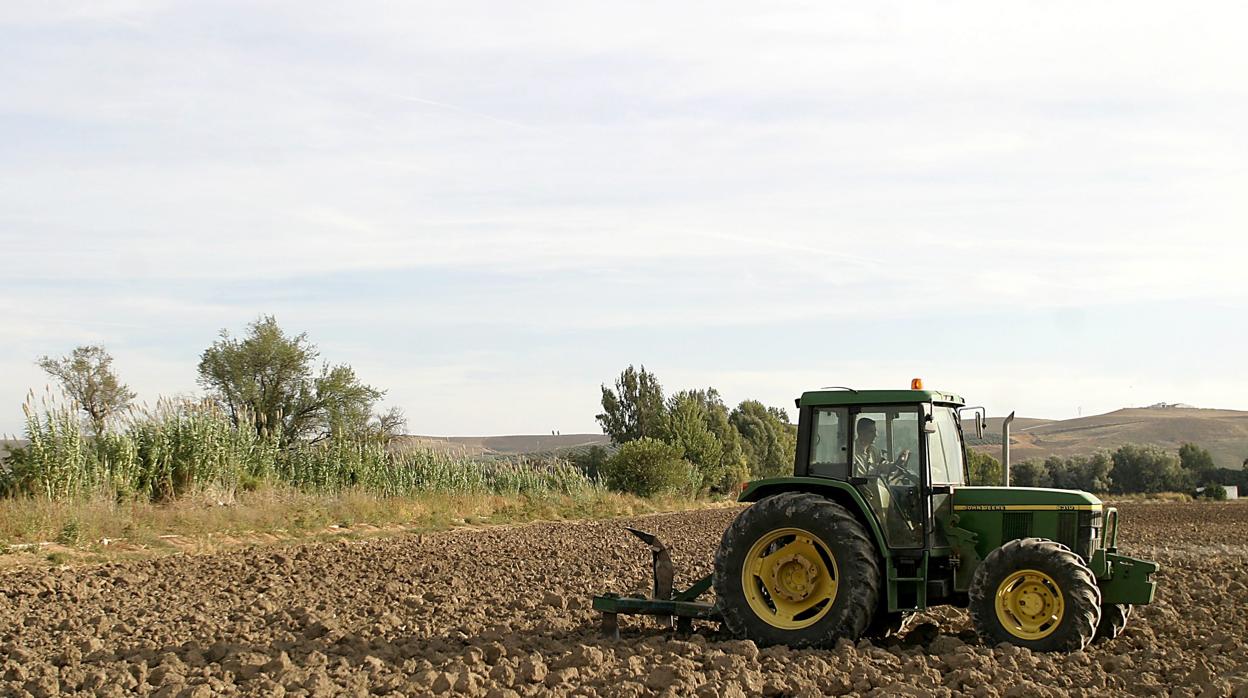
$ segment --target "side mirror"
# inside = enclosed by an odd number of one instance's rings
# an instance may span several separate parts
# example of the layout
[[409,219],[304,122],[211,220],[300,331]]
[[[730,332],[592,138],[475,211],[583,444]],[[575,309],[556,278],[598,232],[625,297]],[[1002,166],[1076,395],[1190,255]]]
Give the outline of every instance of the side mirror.
[[933,421],[929,420],[924,422],[923,431],[928,434],[933,434],[937,432],[937,428]]
[[960,420],[963,412],[970,412],[975,422],[975,433],[978,440],[983,440],[987,421],[985,408],[981,406],[975,406],[971,407],[965,406],[957,409]]

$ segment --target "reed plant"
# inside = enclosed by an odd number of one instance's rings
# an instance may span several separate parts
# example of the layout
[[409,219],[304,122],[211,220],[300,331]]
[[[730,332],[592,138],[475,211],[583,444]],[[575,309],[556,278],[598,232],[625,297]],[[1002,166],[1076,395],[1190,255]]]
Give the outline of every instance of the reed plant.
[[604,491],[598,481],[562,459],[477,459],[426,450],[392,450],[383,438],[368,434],[332,436],[318,441],[282,445],[246,415],[235,421],[212,402],[162,400],[153,408],[135,408],[97,437],[86,437],[75,407],[46,398],[36,403],[32,395],[24,407],[29,444],[12,462],[4,492],[64,501],[87,497],[171,501],[194,491],[251,489],[265,482],[311,493],[330,494],[354,490],[386,497],[405,497],[427,493],[448,495],[581,495]]

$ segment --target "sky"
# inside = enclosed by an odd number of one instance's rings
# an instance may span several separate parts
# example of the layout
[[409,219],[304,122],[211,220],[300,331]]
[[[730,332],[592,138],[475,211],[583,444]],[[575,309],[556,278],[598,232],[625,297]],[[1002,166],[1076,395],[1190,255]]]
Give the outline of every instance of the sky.
[[552,2],[168,2],[158,0],[0,4],[0,432],[21,434],[24,396],[48,384],[34,360],[102,343],[140,399],[199,394],[197,359],[223,328],[237,334],[261,314],[311,338],[329,362],[345,362],[407,413],[411,433],[454,435],[595,432],[600,388],[631,363],[652,369],[668,391],[714,385],[731,404],[750,398],[787,408],[802,391],[829,385],[902,389],[914,376],[998,413],[1063,419],[1163,401],[1248,410],[1248,128],[1248,43],[1241,37],[1248,9],[1238,3]]

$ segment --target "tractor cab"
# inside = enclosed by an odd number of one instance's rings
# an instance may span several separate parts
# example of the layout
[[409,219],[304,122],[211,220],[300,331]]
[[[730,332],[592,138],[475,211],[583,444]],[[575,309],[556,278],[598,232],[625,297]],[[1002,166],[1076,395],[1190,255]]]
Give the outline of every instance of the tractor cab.
[[[944,543],[941,534],[932,524],[931,513],[943,505],[951,489],[966,483],[966,465],[958,410],[964,408],[964,400],[955,395],[923,390],[917,380],[912,390],[863,390],[838,389],[807,392],[796,402],[799,412],[798,445],[794,476],[842,480],[856,489],[877,519],[889,549],[921,548]],[[935,501],[924,498],[930,492]]]

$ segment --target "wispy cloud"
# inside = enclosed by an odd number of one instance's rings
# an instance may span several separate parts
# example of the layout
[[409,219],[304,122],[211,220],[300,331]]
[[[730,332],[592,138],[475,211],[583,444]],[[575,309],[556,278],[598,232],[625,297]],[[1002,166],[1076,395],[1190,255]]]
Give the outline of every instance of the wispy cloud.
[[531,127],[514,121],[503,119],[455,105],[407,95],[389,95],[395,99],[424,105],[447,110],[479,119],[483,119],[507,126],[524,129]]

